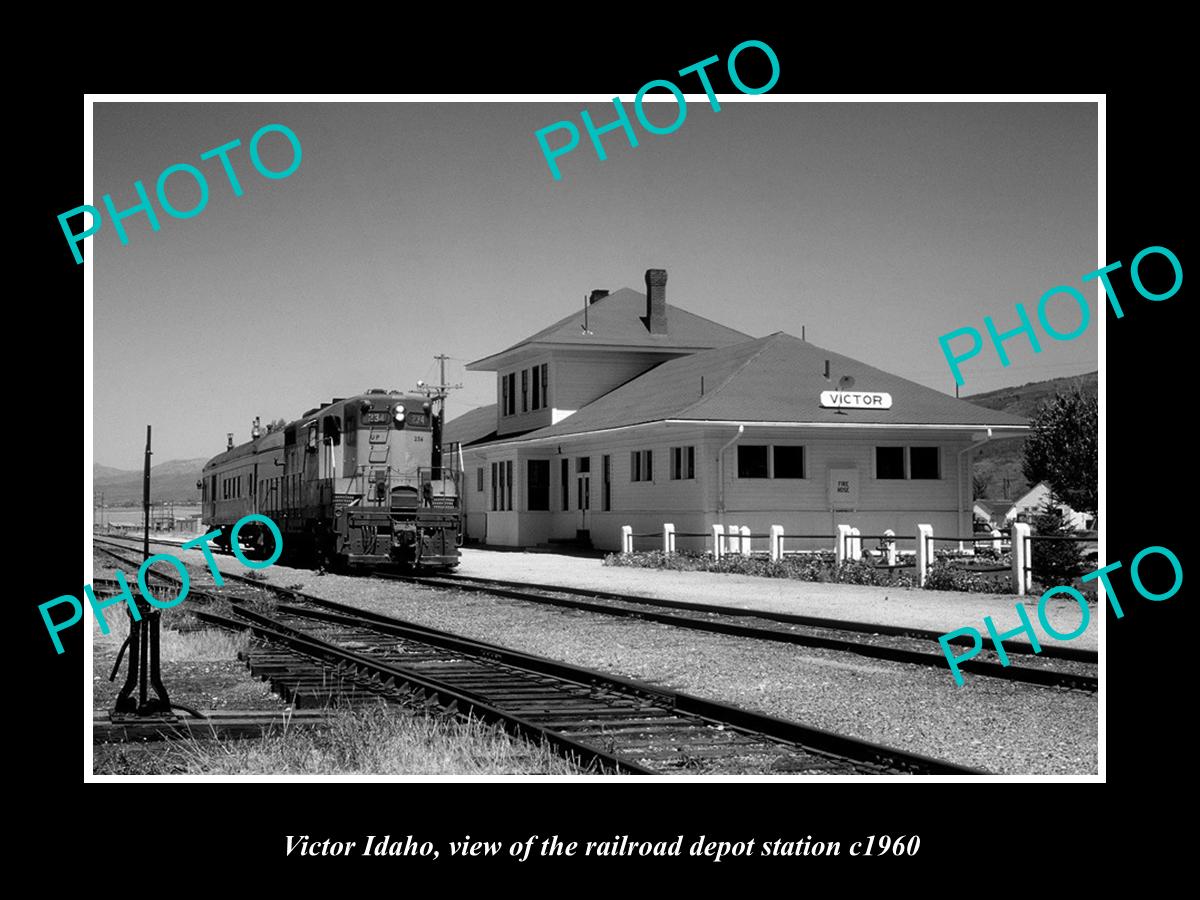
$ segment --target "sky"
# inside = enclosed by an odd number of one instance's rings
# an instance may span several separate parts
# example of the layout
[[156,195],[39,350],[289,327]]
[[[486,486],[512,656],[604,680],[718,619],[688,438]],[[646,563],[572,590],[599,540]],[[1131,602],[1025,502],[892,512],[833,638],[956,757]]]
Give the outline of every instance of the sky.
[[[332,398],[375,388],[406,390],[437,379],[436,353],[448,354],[449,417],[494,400],[494,374],[466,372],[463,365],[498,351],[574,311],[593,288],[643,290],[646,268],[668,269],[667,302],[757,337],[781,330],[952,395],[955,383],[936,339],[991,315],[1001,331],[1017,326],[1017,302],[1034,318],[1041,295],[1111,261],[1097,259],[1097,117],[1095,103],[822,104],[776,101],[767,94],[757,102],[726,102],[714,113],[702,94],[688,103],[685,122],[670,135],[650,135],[633,122],[640,146],[631,147],[620,129],[602,136],[608,159],[599,161],[578,116],[586,107],[598,127],[616,118],[611,103],[97,103],[94,107],[94,198],[110,193],[118,211],[137,204],[134,181],[142,180],[161,220],[156,233],[142,213],[124,219],[129,244],[122,246],[110,222],[85,243],[94,260],[94,461],[113,468],[140,469],[146,424],[154,425],[155,462],[213,455],[225,449],[225,434],[248,441],[252,419],[291,419]],[[1003,369],[991,348],[963,365],[964,395],[1097,369],[1096,282],[1087,287],[1092,323],[1079,339],[1063,342],[1042,338],[1038,355],[1023,336],[1006,343],[1012,364]],[[193,219],[171,219],[153,196],[159,173],[176,162],[194,165],[206,175],[210,200]],[[286,179],[264,179],[248,158],[251,135],[272,122],[290,127],[302,144],[302,164]],[[533,133],[563,119],[576,123],[581,145],[557,161],[564,177],[553,180]],[[287,139],[271,132],[260,145],[264,165],[282,171],[293,159]],[[229,157],[245,193],[235,197],[217,159],[201,162],[199,154],[239,138]],[[171,205],[186,210],[200,199],[194,180],[177,173],[166,184]],[[1054,301],[1049,321],[1065,333],[1080,321],[1073,303]],[[647,104],[652,120],[666,125],[676,110]]]

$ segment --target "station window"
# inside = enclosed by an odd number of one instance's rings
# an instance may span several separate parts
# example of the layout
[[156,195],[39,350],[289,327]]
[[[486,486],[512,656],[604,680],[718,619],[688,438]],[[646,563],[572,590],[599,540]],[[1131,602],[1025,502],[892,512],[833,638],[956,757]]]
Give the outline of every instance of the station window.
[[514,415],[516,412],[516,372],[511,372],[504,376],[502,380],[504,387],[504,415]]
[[602,458],[602,509],[605,511],[611,511],[611,457],[605,454]]
[[652,450],[647,450],[631,452],[631,482],[649,482],[653,480]]
[[531,511],[550,511],[550,460],[527,460],[527,509]]
[[938,447],[909,447],[909,470],[911,479],[918,479],[935,480],[940,478],[940,452]]
[[549,406],[548,375],[548,363],[544,363],[537,367],[540,372],[542,406],[545,407]]
[[511,460],[504,462],[495,462],[491,463],[492,487],[492,511],[506,511],[512,509],[512,492],[513,464]]
[[540,388],[541,384],[540,371],[541,366],[535,366],[532,370],[532,380],[531,391],[532,395],[531,402],[531,409],[536,410],[541,407],[541,393]]
[[769,478],[768,445],[739,445],[737,457],[737,478]]
[[905,479],[905,447],[876,447],[876,479]]
[[561,509],[565,511],[569,510],[569,502],[570,498],[569,485],[569,459],[563,458],[560,464],[560,481]]
[[590,457],[579,457],[576,461],[576,470],[577,474],[590,473]]
[[805,479],[805,458],[803,446],[773,445],[772,472],[772,477],[778,479]]
[[476,492],[484,492],[484,471],[483,467],[477,467],[476,472]]
[[528,401],[529,399],[529,369],[521,369],[521,408],[522,414],[529,411]]
[[941,454],[939,447],[876,447],[876,479],[937,480],[941,478],[940,463]]
[[670,479],[675,480],[682,480],[695,479],[695,449],[693,445],[685,447],[671,447],[670,472]]

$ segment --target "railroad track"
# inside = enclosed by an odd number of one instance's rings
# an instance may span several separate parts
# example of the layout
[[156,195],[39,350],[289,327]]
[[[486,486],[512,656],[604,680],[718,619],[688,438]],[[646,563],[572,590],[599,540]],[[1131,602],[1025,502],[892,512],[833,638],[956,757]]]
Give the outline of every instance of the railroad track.
[[[909,627],[883,625],[659,599],[587,589],[523,583],[457,575],[417,575],[375,571],[375,577],[442,589],[470,592],[612,616],[634,618],[689,629],[849,653],[871,658],[948,670],[950,666],[938,643],[939,632]],[[1003,666],[993,650],[983,649],[979,657],[958,664],[961,671],[1008,681],[1094,693],[1098,690],[1097,652],[1068,647],[1044,646],[1037,655],[1030,644],[1015,642],[1004,645],[1010,654],[1023,656],[1027,664]],[[965,647],[971,643],[964,637],[951,641]]]
[[980,774],[976,770],[674,691],[410,623],[296,592],[251,581],[252,586],[285,598],[269,614],[253,607],[261,593],[245,601],[220,595],[230,605],[227,614],[193,607],[190,614],[207,624],[250,631],[256,642],[245,658],[253,671],[287,694],[321,703],[336,695],[360,702],[368,696],[430,707],[498,723],[511,732],[546,743],[598,770],[628,774],[704,773],[709,774]]
[[[640,619],[684,628],[851,653],[868,657],[949,670],[948,663],[938,644],[939,633],[920,629],[879,625],[668,600],[549,585],[536,585],[456,575],[417,575],[377,572],[378,577],[443,589],[477,593],[607,615]],[[1037,658],[1029,644],[1005,644],[1009,652],[1028,654],[1025,658],[1036,665],[1008,665],[979,658],[960,663],[961,671],[1017,682],[1094,692],[1098,689],[1098,677],[1086,670],[1097,665],[1097,653],[1073,648],[1045,647]],[[1063,660],[1068,668],[1057,668],[1044,662],[1048,659]],[[969,646],[965,638],[953,642]]]

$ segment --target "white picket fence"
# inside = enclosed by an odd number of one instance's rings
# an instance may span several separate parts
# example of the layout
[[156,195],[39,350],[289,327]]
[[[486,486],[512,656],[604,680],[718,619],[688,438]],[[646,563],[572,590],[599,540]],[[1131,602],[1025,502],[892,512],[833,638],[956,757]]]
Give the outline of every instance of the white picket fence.
[[[782,525],[771,525],[768,535],[753,535],[749,526],[713,524],[711,534],[715,558],[729,555],[752,556],[754,538],[766,539],[770,559],[777,561],[784,557],[785,530]],[[1030,527],[1025,523],[1014,523],[1011,532],[1012,561],[1011,568],[1012,587],[1017,595],[1025,595],[1031,588],[1032,570]],[[914,565],[918,584],[924,586],[934,559],[934,533],[931,525],[918,523]],[[861,560],[864,554],[860,529],[841,523],[835,536],[831,536],[838,564],[851,560]],[[898,567],[897,537],[892,529],[884,531],[879,551],[890,567]],[[673,523],[664,523],[661,534],[661,549],[666,554],[676,553],[676,529]],[[635,534],[631,525],[621,527],[623,553],[632,553]],[[998,530],[993,530],[990,542],[985,537],[971,543],[989,543],[998,552],[1002,546],[1002,536]],[[868,550],[865,555],[873,556],[875,552]],[[961,550],[964,542],[959,540]]]

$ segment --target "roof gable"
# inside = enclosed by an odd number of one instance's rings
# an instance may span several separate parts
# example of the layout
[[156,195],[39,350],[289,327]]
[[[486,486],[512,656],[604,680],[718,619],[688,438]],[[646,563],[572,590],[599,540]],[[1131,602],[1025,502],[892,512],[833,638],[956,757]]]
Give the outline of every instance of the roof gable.
[[588,306],[584,328],[585,313],[582,307],[547,327],[500,352],[468,364],[468,370],[490,370],[490,362],[528,345],[583,347],[619,347],[624,350],[655,349],[690,351],[731,345],[746,341],[750,336],[667,303],[667,332],[659,334],[651,334],[646,323],[646,295],[628,288],[622,288]]

